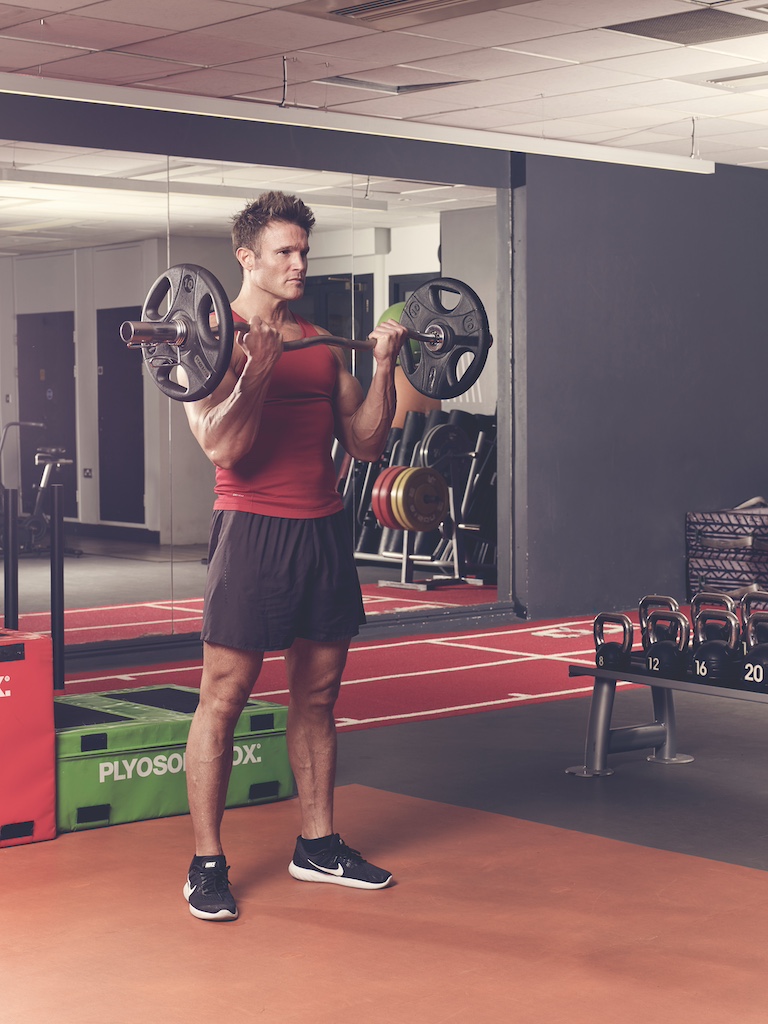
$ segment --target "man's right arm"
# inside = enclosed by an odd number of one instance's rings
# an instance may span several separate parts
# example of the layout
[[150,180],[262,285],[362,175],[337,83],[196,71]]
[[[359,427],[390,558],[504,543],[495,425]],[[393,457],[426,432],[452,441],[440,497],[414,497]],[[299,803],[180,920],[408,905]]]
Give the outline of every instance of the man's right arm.
[[193,434],[210,461],[220,468],[229,469],[236,465],[252,448],[258,436],[262,411],[273,367],[282,352],[282,342],[278,333],[261,323],[253,324],[247,335],[238,334],[231,364],[222,381],[212,394],[196,402],[184,403],[186,414]]

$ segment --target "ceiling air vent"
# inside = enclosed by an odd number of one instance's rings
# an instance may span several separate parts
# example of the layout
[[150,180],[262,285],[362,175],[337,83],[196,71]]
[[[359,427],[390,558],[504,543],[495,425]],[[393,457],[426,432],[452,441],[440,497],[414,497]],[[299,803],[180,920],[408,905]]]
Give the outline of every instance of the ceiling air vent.
[[342,0],[305,0],[287,7],[290,12],[320,17],[340,22],[354,22],[381,30],[398,30],[457,17],[478,14],[483,12],[526,5],[532,0],[368,0],[360,3],[345,5]]
[[640,21],[604,26],[611,30],[686,45],[698,45],[735,38],[764,34],[768,33],[768,23],[757,19],[708,8],[700,10],[658,17]]

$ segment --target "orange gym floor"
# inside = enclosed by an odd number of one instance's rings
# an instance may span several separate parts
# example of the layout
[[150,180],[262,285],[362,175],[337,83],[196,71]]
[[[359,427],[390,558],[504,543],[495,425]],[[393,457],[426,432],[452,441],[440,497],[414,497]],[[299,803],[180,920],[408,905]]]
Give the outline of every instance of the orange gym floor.
[[[346,841],[395,875],[395,886],[375,893],[296,882],[286,872],[299,822],[296,800],[227,810],[223,835],[241,918],[225,924],[197,921],[180,894],[191,852],[189,818],[182,816],[61,834],[55,840],[0,849],[5,891],[0,907],[0,1023],[5,1024],[186,1024],[193,1021],[341,1024],[638,1024],[664,1018],[679,1024],[765,1024],[768,988],[762,940],[768,928],[765,743],[768,725],[767,705],[675,693],[679,747],[696,758],[690,765],[649,764],[644,750],[611,755],[614,776],[582,780],[564,769],[582,762],[590,693],[574,691],[566,665],[589,657],[588,623],[571,622],[392,642],[393,653],[360,651],[350,657],[350,696],[359,701],[371,680],[370,657],[384,677],[404,649],[417,669],[395,689],[370,691],[383,712],[340,729],[336,825]],[[624,687],[617,692],[614,725],[639,724],[653,717],[647,687]],[[485,684],[489,661],[508,698],[463,711],[452,704],[458,667],[468,696]],[[421,687],[431,695],[426,711],[404,718],[391,714],[393,702],[412,701]],[[145,685],[150,680],[115,678],[108,685]],[[531,699],[519,699],[532,679]]]

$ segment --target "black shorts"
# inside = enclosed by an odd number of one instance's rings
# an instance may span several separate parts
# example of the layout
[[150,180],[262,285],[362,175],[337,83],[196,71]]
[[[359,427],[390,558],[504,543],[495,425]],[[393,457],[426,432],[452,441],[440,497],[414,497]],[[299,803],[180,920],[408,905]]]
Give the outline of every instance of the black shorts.
[[351,536],[344,511],[320,519],[290,519],[264,516],[246,512],[214,510],[212,521],[202,631],[203,641],[241,650],[272,651],[288,649],[297,637],[320,642],[335,642],[355,636],[365,619]]

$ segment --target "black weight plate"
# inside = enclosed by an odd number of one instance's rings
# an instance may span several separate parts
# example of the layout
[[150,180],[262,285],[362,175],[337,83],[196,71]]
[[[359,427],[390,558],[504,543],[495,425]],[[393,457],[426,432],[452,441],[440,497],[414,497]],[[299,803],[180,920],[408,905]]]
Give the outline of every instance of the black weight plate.
[[421,466],[428,467],[435,466],[447,457],[456,457],[468,454],[471,448],[469,439],[463,429],[451,424],[442,424],[434,427],[425,434],[419,449],[419,462]]
[[[147,343],[142,346],[145,364],[159,389],[170,398],[181,401],[196,401],[211,394],[220,383],[230,364],[234,339],[234,325],[229,301],[222,285],[210,271],[193,264],[174,265],[156,280],[149,292],[142,311],[142,321],[166,323],[181,320],[185,329],[185,339],[180,345],[165,343]],[[171,378],[177,367],[183,370],[187,380],[187,386]],[[168,298],[167,312],[160,314],[159,308]],[[211,325],[212,314],[219,326],[215,331]]]
[[[492,341],[485,310],[477,294],[465,283],[453,278],[438,278],[419,287],[408,299],[400,319],[400,323],[420,334],[436,334],[436,343],[420,342],[418,362],[408,344],[400,349],[400,363],[407,378],[418,391],[426,396],[441,400],[451,399],[466,392],[477,380],[484,367]],[[442,296],[445,292],[459,296],[453,308],[446,306]],[[471,362],[458,377],[458,364],[465,354],[471,354]]]

